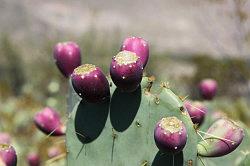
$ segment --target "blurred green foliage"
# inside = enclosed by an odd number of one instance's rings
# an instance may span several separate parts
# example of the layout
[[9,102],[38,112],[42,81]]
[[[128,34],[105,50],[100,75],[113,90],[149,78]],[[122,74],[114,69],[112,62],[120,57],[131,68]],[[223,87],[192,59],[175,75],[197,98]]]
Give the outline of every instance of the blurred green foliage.
[[221,111],[225,113],[230,118],[235,120],[240,121],[244,123],[248,126],[250,126],[250,120],[249,122],[250,116],[250,112],[249,110],[250,106],[249,101],[245,98],[241,97],[234,100],[226,97],[220,97],[222,98],[218,98],[210,103],[213,112],[214,111]]
[[18,165],[26,165],[26,155],[30,152],[34,152],[32,151],[38,152],[39,156],[40,156],[42,161],[42,165],[46,165],[46,161],[49,160],[48,153],[48,149],[53,146],[57,146],[58,148],[62,149],[62,153],[65,153],[64,137],[58,138],[48,137],[36,128],[33,122],[33,117],[36,112],[42,109],[41,103],[35,100],[34,100],[33,96],[29,95],[23,95],[18,97],[11,97],[4,99],[6,101],[0,100],[0,132],[6,132],[10,134],[11,138],[11,144],[15,147],[18,157]]
[[9,85],[15,95],[19,95],[20,93],[21,88],[25,82],[25,78],[23,68],[23,64],[22,59],[20,55],[20,53],[18,49],[10,40],[8,37],[9,36],[4,36],[1,38],[0,45],[0,52],[2,59],[5,63],[2,65],[1,66],[2,69],[0,69],[1,80],[0,80],[4,86]]
[[[240,97],[242,95],[239,91],[240,86],[244,85],[247,86],[248,81],[250,77],[250,64],[244,59],[231,58],[229,59],[215,59],[205,55],[201,56],[199,55],[197,56],[192,56],[194,57],[190,60],[196,67],[196,72],[191,80],[190,85],[190,87],[197,87],[197,86],[202,79],[207,78],[211,78],[215,79],[218,83],[219,88],[218,91],[218,95],[222,95],[231,97],[232,98]],[[198,93],[197,88],[193,88],[190,92],[194,98],[198,98]]]

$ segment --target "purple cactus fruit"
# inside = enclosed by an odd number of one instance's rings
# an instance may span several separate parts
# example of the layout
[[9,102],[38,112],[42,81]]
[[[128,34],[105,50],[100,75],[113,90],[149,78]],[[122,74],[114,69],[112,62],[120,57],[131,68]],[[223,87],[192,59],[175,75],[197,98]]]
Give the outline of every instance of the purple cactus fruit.
[[38,154],[34,152],[30,153],[29,153],[27,157],[27,161],[29,166],[40,166],[40,158]]
[[197,101],[193,102],[186,100],[184,103],[184,105],[186,108],[190,116],[193,123],[196,124],[201,125],[204,120],[205,117],[207,113],[207,108],[202,103]]
[[15,150],[12,146],[4,144],[0,144],[0,165],[7,166],[16,166],[17,164],[17,156]]
[[162,118],[157,124],[154,131],[154,137],[156,145],[160,151],[164,153],[168,153],[175,154],[181,151],[182,151],[186,144],[187,138],[187,133],[186,128],[183,122],[178,119],[179,118],[173,117],[165,117],[167,118]]
[[59,69],[65,77],[69,77],[72,73],[75,68],[81,65],[81,54],[79,46],[74,42],[70,42],[70,41],[68,42],[58,43],[54,48],[53,55],[57,65]]
[[10,144],[11,142],[11,138],[9,134],[7,133],[3,133],[5,132],[1,133],[0,134],[0,144]]
[[46,134],[54,136],[58,136],[65,135],[66,126],[62,123],[60,116],[56,111],[49,107],[45,107],[44,109],[36,114],[34,118],[34,121],[37,127]]
[[55,146],[54,147],[50,147],[47,152],[48,153],[48,157],[51,158],[58,156],[61,152],[60,148],[59,148]]
[[137,56],[139,56],[142,62],[143,66],[144,67],[145,67],[148,61],[149,57],[149,46],[148,44],[143,38],[139,37],[129,37],[125,39],[122,46],[121,47],[121,51],[127,50],[128,51],[134,52]]
[[110,88],[109,83],[107,79],[100,68],[95,66],[96,65],[89,64],[85,64],[80,66],[75,69],[71,76],[72,82],[73,87],[77,94],[88,102],[92,103],[101,102],[106,100],[109,99],[110,95]]
[[113,81],[116,86],[120,89],[125,92],[132,92],[136,90],[139,86],[142,79],[143,73],[143,67],[139,57],[134,53],[129,51],[122,51],[117,54],[117,55],[113,57],[110,67],[110,74]]
[[199,142],[198,146],[197,144],[198,153],[200,156],[211,157],[219,157],[227,154],[232,152],[233,151],[239,146],[242,141],[244,136],[244,132],[243,129],[236,125],[235,122],[231,121],[232,120],[222,118],[218,120],[213,123],[205,134],[204,139],[203,141]]
[[199,88],[200,94],[204,99],[208,100],[212,100],[213,98],[216,94],[217,90],[217,82],[215,80],[211,79],[205,79],[201,81],[199,85]]

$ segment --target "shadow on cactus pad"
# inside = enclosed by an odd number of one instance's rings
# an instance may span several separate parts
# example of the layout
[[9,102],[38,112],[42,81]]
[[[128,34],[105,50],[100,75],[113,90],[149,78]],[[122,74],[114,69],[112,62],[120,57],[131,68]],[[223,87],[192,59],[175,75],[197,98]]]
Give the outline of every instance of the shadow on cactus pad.
[[110,117],[111,123],[113,127],[116,131],[122,132],[126,130],[132,123],[137,113],[140,106],[141,100],[141,86],[137,88],[137,90],[131,93],[121,92],[117,87],[113,95],[111,100],[110,113]]
[[180,153],[174,155],[174,158],[173,155],[169,154],[165,154],[160,152],[159,150],[155,157],[151,166],[163,166],[167,165],[174,166],[183,166],[184,164],[183,154],[182,150]]
[[109,108],[109,101],[107,101],[103,103],[96,104],[90,103],[88,103],[82,100],[79,104],[77,108],[76,114],[75,125],[75,132],[79,140],[84,144],[89,143],[96,139],[101,133],[105,125],[108,116]]

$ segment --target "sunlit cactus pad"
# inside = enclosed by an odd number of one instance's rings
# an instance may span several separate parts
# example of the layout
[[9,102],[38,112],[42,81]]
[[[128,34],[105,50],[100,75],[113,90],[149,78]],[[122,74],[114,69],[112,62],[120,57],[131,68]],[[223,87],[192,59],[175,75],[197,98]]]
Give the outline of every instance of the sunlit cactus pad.
[[[183,165],[196,165],[197,155],[197,135],[192,122],[188,114],[184,108],[182,100],[171,91],[165,84],[157,85],[153,85],[154,93],[151,89],[151,82],[149,78],[144,77],[140,86],[135,92],[129,93],[121,93],[110,80],[111,96],[111,101],[99,104],[89,103],[81,101],[72,88],[68,108],[70,113],[67,128],[66,138],[67,146],[67,165],[72,166],[144,166]],[[161,153],[156,146],[154,140],[154,128],[158,121],[164,117],[170,116],[175,116],[185,124],[187,131],[187,142],[183,151],[174,155]]]

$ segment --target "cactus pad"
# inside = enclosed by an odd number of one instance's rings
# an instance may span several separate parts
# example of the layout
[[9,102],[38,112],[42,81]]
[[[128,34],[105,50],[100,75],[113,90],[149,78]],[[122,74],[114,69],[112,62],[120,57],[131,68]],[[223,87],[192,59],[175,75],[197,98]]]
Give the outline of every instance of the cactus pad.
[[[188,114],[184,108],[182,100],[171,91],[168,87],[164,86],[155,85],[155,92],[150,91],[152,84],[150,78],[144,77],[140,87],[135,91],[131,93],[124,93],[118,90],[113,83],[109,80],[111,87],[111,100],[100,104],[88,103],[75,96],[75,92],[71,89],[71,95],[72,100],[69,100],[69,110],[70,114],[67,126],[66,140],[67,144],[67,159],[68,165],[75,166],[75,165],[88,166],[94,165],[97,166],[149,166],[178,165],[178,166],[191,164],[195,165],[197,156],[197,135],[192,122]],[[181,120],[185,125],[188,133],[187,142],[182,152],[174,155],[161,153],[156,146],[154,140],[154,128],[158,121],[163,118],[169,116],[174,116]]]

